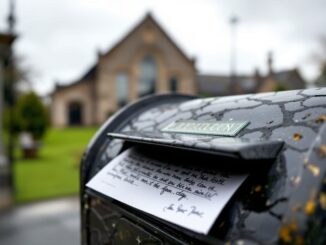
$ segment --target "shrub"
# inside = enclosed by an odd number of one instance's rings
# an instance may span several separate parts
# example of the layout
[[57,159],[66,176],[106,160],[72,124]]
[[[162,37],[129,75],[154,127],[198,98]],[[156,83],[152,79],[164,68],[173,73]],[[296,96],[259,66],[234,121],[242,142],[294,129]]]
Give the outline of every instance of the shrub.
[[34,92],[30,92],[23,95],[18,99],[15,109],[15,131],[20,132],[29,132],[33,136],[34,140],[38,140],[43,137],[49,124],[48,115],[47,110],[38,96]]

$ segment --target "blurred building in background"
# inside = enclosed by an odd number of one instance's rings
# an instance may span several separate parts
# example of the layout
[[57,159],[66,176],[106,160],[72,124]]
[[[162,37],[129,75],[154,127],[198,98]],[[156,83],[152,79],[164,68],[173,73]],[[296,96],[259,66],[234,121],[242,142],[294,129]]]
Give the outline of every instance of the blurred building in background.
[[150,14],[147,14],[143,20],[135,27],[119,42],[107,52],[98,54],[98,61],[79,80],[67,85],[57,85],[51,96],[51,109],[52,125],[56,127],[79,126],[85,126],[101,124],[114,112],[122,106],[143,96],[155,93],[168,92],[174,92],[207,96],[222,96],[227,95],[304,88],[305,83],[298,70],[274,71],[272,55],[268,56],[268,63],[269,71],[267,75],[261,75],[257,69],[252,75],[236,75],[231,86],[231,76],[198,74],[194,59],[187,57]]
[[198,91],[199,95],[206,96],[224,96],[232,94],[239,94],[254,93],[276,91],[301,89],[306,87],[306,82],[301,75],[299,69],[297,68],[287,70],[275,71],[273,68],[273,58],[272,53],[269,53],[267,57],[267,66],[268,70],[267,74],[261,74],[258,68],[250,75],[246,75],[240,74],[236,75],[235,80],[235,84],[231,84],[231,76],[226,75],[204,74],[197,74]]
[[78,125],[89,125],[100,124],[110,115],[120,107],[143,96],[155,93],[166,92],[175,92],[191,94],[197,94],[195,79],[196,79],[196,72],[194,60],[186,56],[182,51],[153,18],[149,13],[139,24],[128,33],[125,37],[106,53],[98,53],[98,62],[85,73],[78,81],[66,86],[56,86],[55,90],[52,94],[52,122],[54,126],[59,127]]

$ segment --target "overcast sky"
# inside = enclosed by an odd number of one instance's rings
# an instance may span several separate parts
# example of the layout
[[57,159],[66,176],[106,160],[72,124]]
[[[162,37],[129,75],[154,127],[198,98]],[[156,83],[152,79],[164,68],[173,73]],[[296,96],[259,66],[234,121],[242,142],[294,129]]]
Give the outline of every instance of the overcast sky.
[[[20,36],[15,45],[15,53],[25,58],[25,64],[34,70],[33,83],[34,88],[41,94],[45,94],[51,91],[56,80],[62,83],[68,83],[77,79],[95,62],[97,50],[106,51],[119,40],[137,23],[142,19],[146,12],[151,11],[153,15],[187,55],[191,57],[196,57],[198,70],[202,73],[217,73],[228,74],[230,70],[230,27],[229,20],[232,15],[237,15],[240,20],[237,27],[237,72],[242,73],[252,73],[257,66],[262,72],[266,72],[266,55],[269,50],[274,51],[274,70],[279,70],[298,67],[306,79],[312,79],[318,74],[317,66],[312,59],[312,55],[318,51],[318,43],[321,36],[326,34],[326,0],[179,0],[16,0],[17,30]],[[0,0],[0,30],[5,30],[5,20],[8,10],[8,0]]]

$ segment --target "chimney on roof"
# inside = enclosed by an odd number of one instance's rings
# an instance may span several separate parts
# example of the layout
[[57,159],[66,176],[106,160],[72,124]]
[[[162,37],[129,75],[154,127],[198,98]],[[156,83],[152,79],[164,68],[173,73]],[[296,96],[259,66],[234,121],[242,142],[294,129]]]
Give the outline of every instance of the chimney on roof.
[[268,74],[269,76],[273,74],[274,70],[273,72],[273,64],[274,60],[273,59],[273,55],[272,51],[269,51],[267,57]]
[[258,67],[257,66],[254,70],[253,78],[254,84],[254,90],[257,91],[257,90],[261,85],[263,81],[263,78]]
[[260,81],[261,77],[261,75],[260,71],[258,67],[256,67],[254,71],[254,78],[257,82]]

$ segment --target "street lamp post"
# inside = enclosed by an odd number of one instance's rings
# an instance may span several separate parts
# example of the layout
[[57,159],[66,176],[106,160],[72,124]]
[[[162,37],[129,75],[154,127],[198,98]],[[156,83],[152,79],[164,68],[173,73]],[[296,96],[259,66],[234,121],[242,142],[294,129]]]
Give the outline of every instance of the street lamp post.
[[[13,74],[12,53],[11,48],[15,38],[15,36],[11,34],[5,33],[0,33],[0,208],[8,206],[12,203],[12,199],[14,190],[13,186],[13,151],[12,126],[12,122],[13,112],[12,103],[9,104],[9,112],[10,116],[8,124],[9,124],[8,141],[8,149],[6,153],[5,151],[3,137],[3,116],[4,104],[3,91],[6,86],[6,96],[8,96],[8,92],[13,89],[9,89],[12,84]],[[6,155],[7,152],[8,158]]]
[[[14,142],[13,133],[14,128],[13,121],[14,114],[13,110],[14,104],[14,86],[15,78],[14,57],[12,47],[14,41],[16,37],[14,34],[14,26],[15,22],[14,13],[14,1],[11,0],[9,14],[7,19],[8,29],[6,33],[0,33],[0,209],[7,206],[12,205],[14,190],[13,168],[14,154],[13,155],[14,147]],[[8,138],[7,145],[8,143],[7,151],[5,151],[3,136],[3,121],[4,101],[3,95],[5,95],[8,109]]]
[[235,94],[239,93],[238,85],[237,83],[236,64],[236,27],[239,21],[238,17],[236,16],[234,16],[230,18],[231,33],[230,58],[230,79],[231,93],[235,93]]
[[[14,170],[13,166],[14,162],[14,115],[15,93],[14,89],[15,79],[15,63],[14,59],[13,46],[11,42],[8,48],[8,78],[7,76],[8,81],[9,103],[9,128],[8,151],[8,158],[10,166],[10,184],[13,195],[15,191],[14,180]],[[16,21],[14,13],[15,11],[15,0],[10,0],[10,5],[9,12],[7,20],[8,26],[8,32],[13,38],[12,42],[13,42],[16,37],[14,34],[14,28]]]

